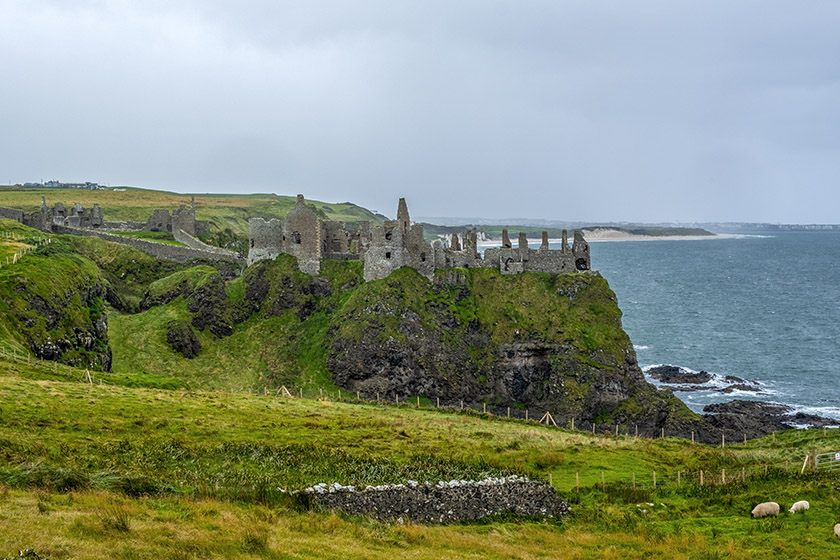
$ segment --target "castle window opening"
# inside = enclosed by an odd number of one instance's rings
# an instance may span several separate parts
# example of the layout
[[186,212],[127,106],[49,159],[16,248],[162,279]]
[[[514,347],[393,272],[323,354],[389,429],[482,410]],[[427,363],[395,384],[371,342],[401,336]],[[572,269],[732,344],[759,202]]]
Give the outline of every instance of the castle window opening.
[[385,239],[387,240],[391,240],[392,238],[392,234],[390,231],[385,233]]
[[298,232],[294,232],[292,235],[293,242],[296,244],[301,244],[301,234]]
[[391,257],[391,252],[387,252],[386,251],[385,256],[386,259],[390,259]]
[[253,248],[254,248],[255,244],[255,240],[252,238],[250,241],[250,247]]
[[421,252],[420,257],[420,261],[422,262],[426,262],[426,254],[425,252]]

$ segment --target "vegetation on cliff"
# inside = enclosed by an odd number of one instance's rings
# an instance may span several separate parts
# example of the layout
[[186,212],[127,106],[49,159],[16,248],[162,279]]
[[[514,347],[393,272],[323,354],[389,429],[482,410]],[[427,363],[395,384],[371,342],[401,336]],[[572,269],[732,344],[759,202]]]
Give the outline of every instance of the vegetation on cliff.
[[[4,412],[0,430],[0,556],[28,547],[54,560],[68,558],[252,557],[259,558],[306,557],[314,549],[321,558],[363,557],[386,558],[408,554],[422,558],[503,558],[553,555],[586,558],[750,558],[763,553],[792,558],[829,557],[836,546],[831,529],[840,508],[835,475],[798,474],[801,458],[813,448],[828,449],[840,444],[837,434],[789,432],[720,449],[671,438],[651,440],[574,432],[477,412],[336,401],[177,390],[135,389],[90,383],[67,366],[11,360],[0,363],[0,407]],[[312,509],[311,503],[282,492],[321,481],[357,485],[473,477],[510,472],[552,482],[572,504],[572,514],[554,522],[499,517],[477,523],[426,526],[389,524]],[[757,502],[774,499],[786,505],[805,497],[812,505],[808,514],[752,521],[748,512]],[[702,468],[707,476],[701,487],[696,475]],[[721,485],[720,473],[724,468],[729,482]]]
[[[607,281],[595,274],[503,276],[491,269],[444,270],[431,281],[406,268],[381,281],[363,283],[359,262],[326,262],[317,278],[300,273],[292,256],[257,264],[238,277],[200,262],[188,267],[159,261],[133,249],[95,239],[55,236],[52,243],[36,248],[34,233],[12,224],[19,243],[35,248],[19,262],[0,270],[0,558],[31,547],[47,558],[391,557],[487,557],[672,558],[829,557],[837,545],[830,531],[840,507],[835,474],[798,474],[803,457],[813,450],[828,451],[840,445],[835,431],[789,432],[719,448],[675,438],[647,439],[628,436],[630,422],[671,435],[699,421],[679,401],[643,382]],[[418,480],[477,478],[514,473],[552,482],[574,507],[562,521],[497,518],[475,523],[437,526],[391,525],[316,509],[308,500],[282,492],[318,482],[363,485]],[[765,520],[748,519],[751,507],[770,498],[787,505],[803,497],[812,503],[808,514]],[[506,405],[552,410],[561,428],[506,417]],[[72,342],[59,361],[36,360],[32,348],[47,338]],[[113,372],[95,370],[98,343],[113,349]],[[601,422],[597,435],[570,429],[571,418]],[[107,318],[110,331],[87,348],[83,337]],[[278,386],[304,391],[312,399],[284,398]],[[401,405],[375,403],[374,394],[400,398]],[[622,436],[606,433],[618,421]],[[371,400],[357,403],[354,388]]]

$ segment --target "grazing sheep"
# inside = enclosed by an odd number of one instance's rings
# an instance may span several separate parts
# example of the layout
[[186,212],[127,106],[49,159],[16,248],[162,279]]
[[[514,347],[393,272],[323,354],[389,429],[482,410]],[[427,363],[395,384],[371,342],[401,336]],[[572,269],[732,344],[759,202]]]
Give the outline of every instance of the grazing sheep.
[[776,517],[780,511],[780,507],[778,503],[774,502],[765,502],[759,504],[752,510],[751,514],[752,518],[759,518],[771,515]]
[[840,537],[840,523],[836,523],[834,527],[834,534],[838,537]]
[[799,511],[805,511],[809,510],[809,502],[804,500],[797,502],[793,504],[789,510],[790,513],[793,514]]

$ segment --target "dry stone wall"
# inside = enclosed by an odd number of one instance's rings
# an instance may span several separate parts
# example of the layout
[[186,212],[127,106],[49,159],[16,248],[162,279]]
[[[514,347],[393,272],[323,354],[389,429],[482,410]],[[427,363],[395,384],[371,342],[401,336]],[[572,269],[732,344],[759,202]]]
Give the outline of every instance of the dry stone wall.
[[167,244],[121,236],[100,231],[81,228],[73,228],[62,226],[53,226],[53,231],[57,233],[65,233],[97,237],[105,240],[132,246],[160,259],[183,263],[198,259],[219,260],[230,261],[242,266],[246,265],[245,260],[234,253],[221,249],[211,251],[207,250]]
[[362,490],[350,486],[318,484],[303,491],[314,498],[315,502],[327,508],[340,510],[353,514],[366,514],[383,521],[392,520],[426,523],[470,520],[507,513],[528,516],[559,516],[570,511],[569,504],[560,498],[553,487],[543,483],[529,480],[525,477],[512,476],[504,478],[490,478],[479,481],[452,480],[435,483],[409,481],[405,484],[369,486]]

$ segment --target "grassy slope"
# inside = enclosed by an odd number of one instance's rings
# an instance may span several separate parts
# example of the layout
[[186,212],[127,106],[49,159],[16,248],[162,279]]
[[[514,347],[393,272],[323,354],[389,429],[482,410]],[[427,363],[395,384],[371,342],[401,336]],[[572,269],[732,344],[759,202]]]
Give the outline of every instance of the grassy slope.
[[[176,209],[182,205],[189,205],[191,195],[136,188],[129,188],[124,191],[68,189],[11,189],[5,188],[0,191],[0,205],[18,208],[28,212],[40,209],[41,197],[45,196],[48,206],[60,201],[66,206],[78,202],[88,209],[98,202],[107,221],[146,221],[154,209]],[[209,220],[220,230],[230,228],[235,234],[248,236],[248,219],[252,217],[283,218],[294,205],[297,197],[271,194],[227,195],[196,194],[196,217],[200,220]],[[377,217],[368,210],[351,203],[326,203],[318,201],[308,201],[323,213],[323,217],[350,222],[367,220],[378,221]]]
[[[773,470],[764,478],[763,465],[792,465],[812,448],[827,450],[840,445],[838,434],[790,432],[720,450],[676,440],[640,440],[590,435],[482,415],[398,407],[214,393],[133,389],[57,380],[52,368],[11,362],[0,365],[0,479],[13,490],[0,490],[0,555],[28,546],[58,558],[97,558],[112,554],[128,558],[154,558],[186,550],[200,557],[228,556],[250,551],[252,557],[413,557],[748,558],[764,553],[786,558],[829,557],[838,545],[830,530],[840,513],[840,500],[830,488],[837,483],[835,476],[796,476]],[[294,487],[321,481],[363,484],[404,480],[478,476],[484,472],[518,472],[545,479],[551,474],[556,486],[573,501],[573,514],[560,526],[527,521],[431,527],[393,526],[323,513],[296,511],[293,503],[269,491],[274,485]],[[813,508],[806,515],[772,520],[750,520],[747,513],[754,503],[773,498],[788,505],[796,499],[810,499]],[[709,488],[710,471],[737,473],[746,468],[751,481]],[[707,486],[688,485],[686,471],[707,468]],[[574,492],[574,473],[581,472],[581,493]],[[607,491],[600,490],[600,471],[606,472]],[[657,470],[658,489],[651,489],[651,471]],[[683,470],[683,486],[677,487],[673,475]],[[152,496],[131,498],[134,491],[150,492]],[[629,479],[635,472],[638,487],[634,490]]]

